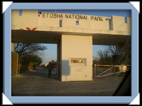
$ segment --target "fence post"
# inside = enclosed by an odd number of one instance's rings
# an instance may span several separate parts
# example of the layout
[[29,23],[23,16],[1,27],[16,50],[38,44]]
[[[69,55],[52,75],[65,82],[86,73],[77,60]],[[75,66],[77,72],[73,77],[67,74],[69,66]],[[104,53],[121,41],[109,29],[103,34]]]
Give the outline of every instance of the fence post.
[[115,64],[114,66],[114,74],[115,72]]
[[94,64],[94,81],[96,78],[96,64]]

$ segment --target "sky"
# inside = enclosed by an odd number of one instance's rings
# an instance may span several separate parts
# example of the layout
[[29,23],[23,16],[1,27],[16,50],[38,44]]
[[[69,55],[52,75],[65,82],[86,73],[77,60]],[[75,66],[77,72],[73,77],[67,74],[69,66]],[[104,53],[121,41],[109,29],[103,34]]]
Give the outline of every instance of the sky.
[[[109,17],[113,15],[119,16],[130,17],[131,17],[131,12],[130,10],[39,10],[39,12],[54,12],[56,11],[56,13],[62,13],[77,14],[88,15],[103,16]],[[55,44],[41,44],[47,47],[47,50],[40,52],[40,57],[41,57],[43,61],[42,64],[47,63],[52,60],[55,60],[56,62],[57,58],[57,45]],[[93,50],[93,55],[92,59],[93,57],[96,58],[98,56],[97,53],[99,50],[103,50],[107,49],[108,46],[104,45],[94,45],[92,46]]]

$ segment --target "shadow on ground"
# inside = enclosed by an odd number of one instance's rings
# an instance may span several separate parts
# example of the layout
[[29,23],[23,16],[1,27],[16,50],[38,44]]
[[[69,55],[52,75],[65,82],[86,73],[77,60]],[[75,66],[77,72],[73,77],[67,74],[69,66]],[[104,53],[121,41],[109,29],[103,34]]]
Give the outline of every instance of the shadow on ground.
[[102,78],[98,78],[94,81],[89,81],[77,82],[79,81],[73,82],[64,82],[60,81],[54,72],[52,73],[51,78],[48,78],[48,71],[46,70],[40,71],[36,70],[32,72],[25,73],[20,77],[12,77],[12,96],[112,96],[115,91],[120,83],[122,81],[123,77],[118,77],[120,76],[116,74],[116,75],[104,77]]

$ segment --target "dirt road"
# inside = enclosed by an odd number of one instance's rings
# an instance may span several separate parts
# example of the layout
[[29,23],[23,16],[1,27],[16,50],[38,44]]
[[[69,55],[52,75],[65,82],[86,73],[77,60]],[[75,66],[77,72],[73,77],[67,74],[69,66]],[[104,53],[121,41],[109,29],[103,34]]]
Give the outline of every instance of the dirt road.
[[61,82],[53,72],[51,78],[48,78],[48,71],[44,70],[45,71],[34,71],[23,74],[21,77],[12,77],[12,96],[109,96],[113,95],[113,94],[120,83],[122,81],[123,77],[116,74],[115,75],[99,78],[98,78],[94,81],[89,81],[91,82],[86,81],[80,82]]

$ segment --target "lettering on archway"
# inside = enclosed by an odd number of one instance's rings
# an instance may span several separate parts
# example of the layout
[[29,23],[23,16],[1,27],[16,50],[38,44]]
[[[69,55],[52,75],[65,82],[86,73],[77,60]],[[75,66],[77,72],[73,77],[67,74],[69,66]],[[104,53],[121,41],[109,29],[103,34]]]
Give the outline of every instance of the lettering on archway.
[[42,16],[44,18],[59,18],[63,19],[61,18],[71,19],[75,19],[80,20],[80,19],[84,20],[88,20],[88,19],[96,21],[103,21],[103,17],[97,16],[89,16],[85,15],[73,14],[69,14],[55,13],[43,13]]

